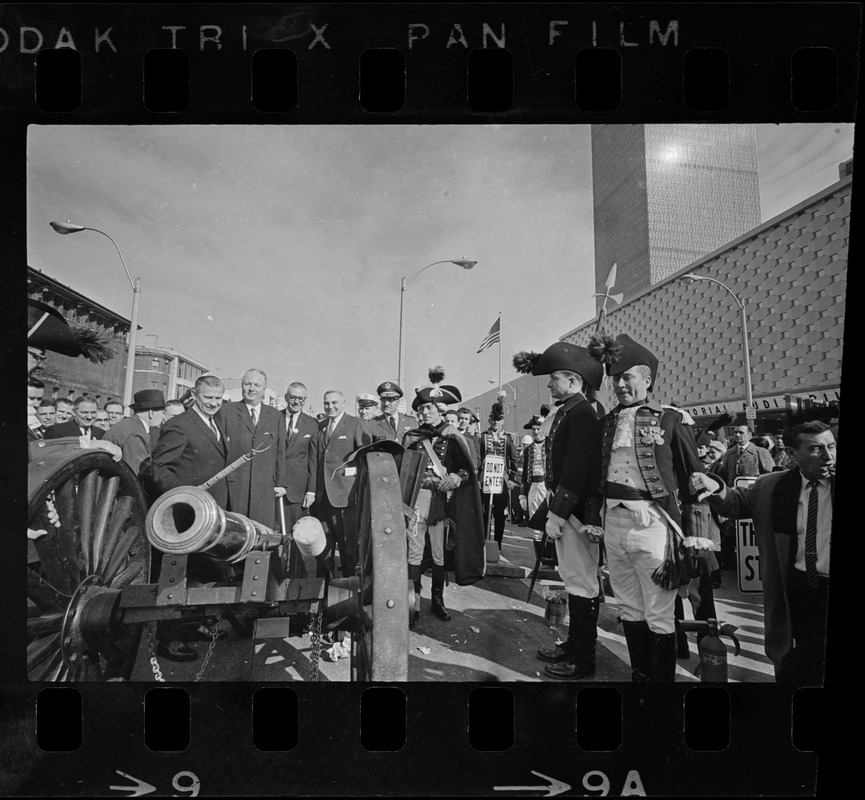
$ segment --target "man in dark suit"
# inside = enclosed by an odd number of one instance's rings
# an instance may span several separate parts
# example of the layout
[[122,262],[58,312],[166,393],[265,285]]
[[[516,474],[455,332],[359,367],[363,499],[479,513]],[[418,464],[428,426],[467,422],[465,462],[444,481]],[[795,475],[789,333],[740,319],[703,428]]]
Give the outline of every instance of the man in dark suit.
[[[290,532],[298,520],[308,513],[315,499],[316,446],[319,433],[319,423],[315,418],[302,412],[308,396],[307,387],[299,382],[291,382],[288,387],[285,396],[287,406],[284,413],[285,421],[285,441],[284,456],[285,494],[283,498],[286,529]],[[292,540],[289,571],[289,577],[303,577],[305,573],[303,558]]]
[[[199,377],[193,391],[194,402],[191,408],[167,421],[164,426],[153,455],[152,464],[153,480],[156,490],[160,494],[179,486],[198,486],[223,469],[227,464],[227,448],[226,435],[215,417],[223,401],[224,386],[221,380],[211,374]],[[226,484],[222,479],[207,490],[222,508],[226,508],[228,496]]]
[[381,415],[374,418],[374,422],[379,424],[369,426],[373,436],[383,436],[401,443],[406,432],[418,426],[418,420],[413,416],[399,413],[398,409],[400,400],[403,396],[403,390],[394,382],[386,381],[378,386],[377,391],[382,411]]
[[95,439],[104,439],[105,431],[92,425],[96,418],[97,405],[96,401],[85,397],[78,397],[74,403],[74,415],[72,420],[57,424],[46,430],[45,439],[53,439],[73,436],[77,437],[84,436]]
[[[537,657],[547,663],[545,674],[562,679],[580,679],[594,675],[596,667],[596,645],[600,598],[598,577],[599,543],[579,531],[580,522],[598,519],[600,510],[601,442],[602,423],[592,402],[603,378],[603,368],[584,348],[565,342],[555,342],[539,356],[533,353],[517,353],[513,362],[518,371],[538,376],[549,375],[548,390],[558,405],[544,449],[544,473],[549,511],[545,527],[547,535],[555,542],[559,571],[568,594],[569,628],[567,640],[562,645],[538,650]],[[539,418],[533,418],[539,439],[542,425]]]
[[137,476],[142,462],[151,457],[152,451],[152,433],[163,421],[165,402],[162,391],[149,389],[136,392],[130,408],[133,412],[132,416],[122,419],[109,429],[105,437],[106,441],[114,443],[121,448],[123,459]]
[[284,459],[285,449],[285,419],[277,409],[262,403],[267,382],[266,374],[261,369],[248,369],[241,379],[242,397],[241,401],[224,404],[216,415],[217,420],[224,431],[228,442],[227,463],[231,463],[257,447],[260,451],[251,460],[225,478],[228,496],[228,510],[239,513],[272,529],[275,527],[275,498],[285,495]]
[[[211,374],[197,378],[193,391],[193,405],[186,411],[165,422],[154,451],[151,466],[152,492],[158,495],[179,486],[199,486],[227,466],[228,443],[226,433],[215,418],[223,402],[224,387],[221,380]],[[174,661],[190,661],[197,659],[197,653],[181,640],[181,627],[179,623],[161,623],[158,629],[159,644],[156,654]],[[187,572],[188,578],[199,581],[223,580],[229,577],[229,570],[204,554],[192,554],[189,558]],[[207,489],[221,508],[226,508],[228,496],[225,480],[221,480]],[[207,637],[209,631],[199,628],[196,638]]]
[[321,521],[327,535],[329,547],[328,561],[333,572],[334,549],[339,548],[342,573],[346,578],[355,574],[357,538],[356,521],[357,508],[356,487],[357,469],[354,465],[345,466],[346,457],[361,446],[371,443],[372,437],[367,424],[345,412],[345,401],[343,393],[338,390],[329,390],[324,394],[323,403],[327,419],[320,424],[316,445],[316,466],[314,486],[315,498],[314,514]]
[[710,494],[707,499],[710,506],[724,516],[752,519],[759,552],[765,616],[765,650],[775,667],[776,681],[819,686],[823,684],[830,544],[833,513],[836,446],[830,427],[819,420],[800,424],[785,432],[785,443],[791,450],[797,465],[791,469],[762,476],[746,488],[729,488],[716,476],[694,473],[690,479],[691,491]]

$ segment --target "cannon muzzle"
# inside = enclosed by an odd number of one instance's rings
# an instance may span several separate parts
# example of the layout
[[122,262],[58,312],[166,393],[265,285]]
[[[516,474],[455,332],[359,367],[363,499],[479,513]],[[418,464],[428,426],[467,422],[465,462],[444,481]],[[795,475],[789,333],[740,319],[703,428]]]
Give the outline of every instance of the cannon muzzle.
[[215,559],[228,563],[240,562],[252,549],[264,549],[276,547],[282,542],[282,536],[263,525],[240,514],[223,510],[208,492],[198,487],[186,486],[170,490],[158,498],[148,512],[145,522],[146,535],[151,544],[160,551],[175,554],[185,554],[206,552]]

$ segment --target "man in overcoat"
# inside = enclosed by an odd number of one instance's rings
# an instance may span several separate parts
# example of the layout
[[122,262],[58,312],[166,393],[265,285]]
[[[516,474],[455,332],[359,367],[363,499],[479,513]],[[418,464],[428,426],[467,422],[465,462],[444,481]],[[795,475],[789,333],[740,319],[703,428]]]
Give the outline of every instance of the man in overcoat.
[[732,518],[752,518],[759,554],[763,592],[766,654],[774,664],[776,681],[819,686],[823,683],[831,531],[833,516],[836,446],[830,427],[819,420],[800,424],[784,432],[785,444],[792,451],[796,466],[784,471],[763,475],[746,488],[728,488],[719,477],[697,473],[691,476],[691,491],[708,494],[709,505],[719,513]]
[[239,513],[272,529],[275,527],[275,498],[285,495],[285,418],[277,409],[262,402],[267,381],[266,375],[261,369],[248,369],[242,378],[242,401],[225,403],[218,413],[217,419],[225,431],[228,442],[227,463],[231,463],[254,449],[260,451],[248,462],[227,476],[228,510]]

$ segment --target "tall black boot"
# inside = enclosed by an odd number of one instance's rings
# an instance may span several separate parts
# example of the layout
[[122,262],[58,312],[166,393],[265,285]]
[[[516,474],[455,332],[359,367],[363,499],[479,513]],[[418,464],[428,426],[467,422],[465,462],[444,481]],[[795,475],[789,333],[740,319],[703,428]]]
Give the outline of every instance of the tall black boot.
[[685,620],[683,602],[682,597],[677,594],[675,599],[674,610],[675,625],[676,647],[676,652],[677,658],[685,660],[690,658],[690,652],[688,638],[686,632],[680,629],[679,622]]
[[653,682],[675,682],[676,652],[675,633],[663,634],[652,632],[652,659],[650,679]]
[[652,671],[653,636],[645,620],[639,621],[622,621],[623,630],[628,648],[632,671],[631,682],[648,682]]
[[443,598],[445,574],[444,566],[439,566],[434,564],[432,568],[432,600],[431,609],[434,615],[443,621],[450,621],[451,617],[445,607]]
[[421,588],[422,565],[416,565],[408,564],[408,578],[413,583],[415,595],[415,604],[413,613],[410,622],[410,627],[413,628],[419,619],[420,610]]
[[597,624],[600,602],[598,597],[590,598],[569,595],[569,612],[571,616],[571,630],[574,636],[569,638],[573,643],[567,660],[545,667],[545,673],[553,677],[564,679],[580,679],[594,676],[596,668],[596,652]]

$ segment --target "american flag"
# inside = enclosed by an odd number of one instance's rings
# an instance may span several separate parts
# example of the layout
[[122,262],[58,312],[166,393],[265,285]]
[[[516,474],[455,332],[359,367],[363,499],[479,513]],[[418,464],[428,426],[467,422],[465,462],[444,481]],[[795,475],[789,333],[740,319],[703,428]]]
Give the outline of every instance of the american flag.
[[480,353],[494,344],[500,341],[500,317],[494,323],[476,353]]

